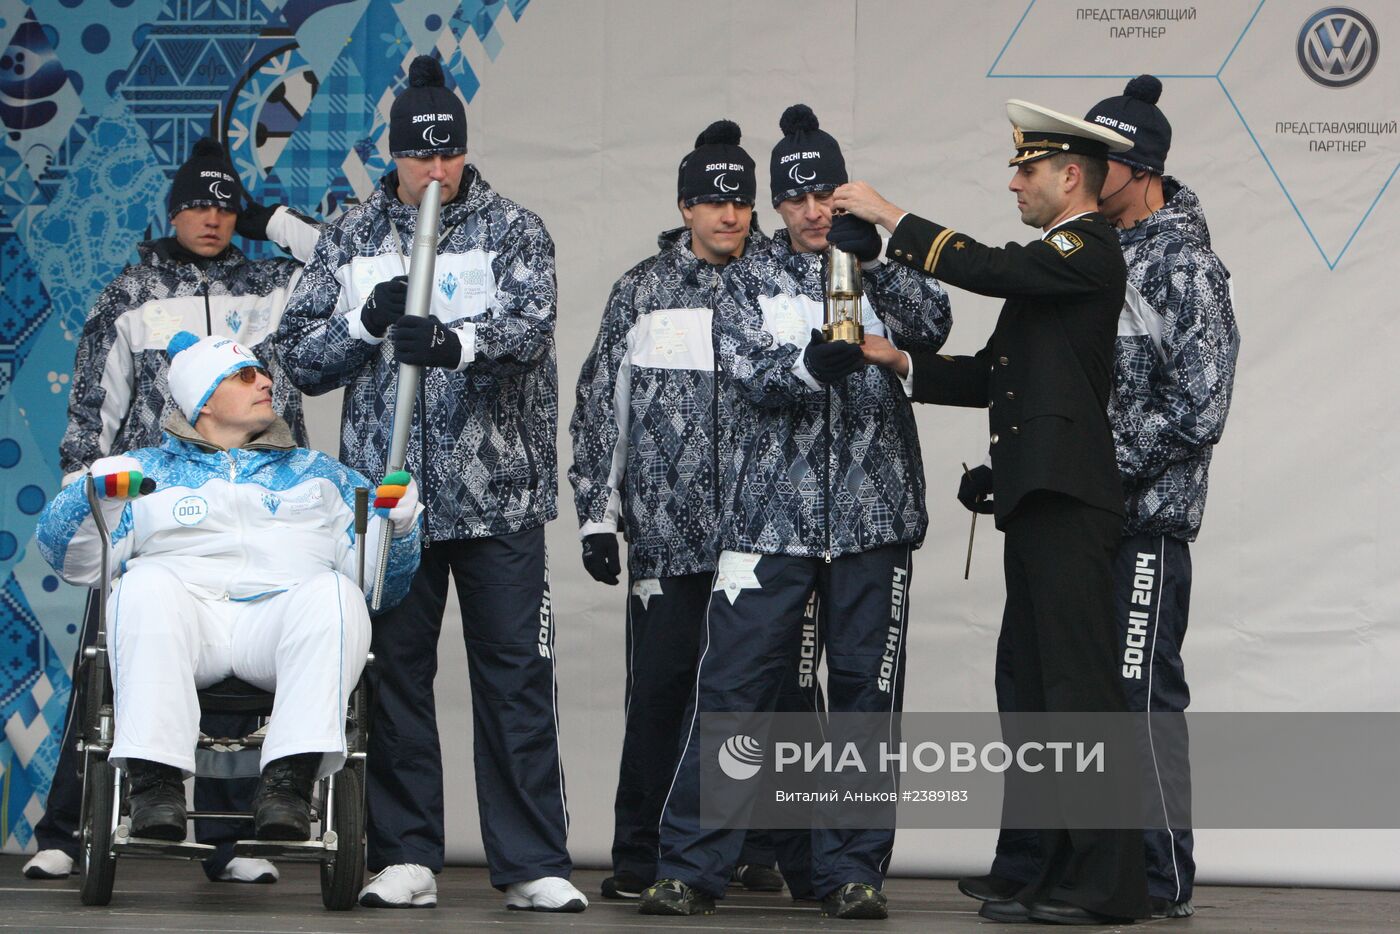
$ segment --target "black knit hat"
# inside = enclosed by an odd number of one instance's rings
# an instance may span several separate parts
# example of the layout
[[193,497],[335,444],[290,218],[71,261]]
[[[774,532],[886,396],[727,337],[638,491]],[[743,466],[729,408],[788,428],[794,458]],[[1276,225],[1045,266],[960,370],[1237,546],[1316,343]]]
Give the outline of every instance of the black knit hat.
[[172,218],[181,211],[190,208],[213,206],[236,212],[240,210],[242,188],[232,169],[228,156],[220,144],[209,138],[202,138],[194,144],[190,158],[176,171],[167,201],[168,217]]
[[467,151],[467,127],[464,107],[457,95],[445,87],[445,79],[440,63],[430,56],[420,55],[414,59],[409,68],[409,86],[400,93],[391,107],[389,123],[390,153],[393,157],[418,157],[434,155],[455,156]]
[[728,120],[720,120],[711,124],[696,138],[694,150],[681,160],[678,170],[678,198],[687,208],[697,203],[730,201],[750,205],[754,204],[756,193],[755,163],[740,145],[741,131],[737,124]]
[[811,192],[833,190],[849,180],[840,146],[834,138],[820,129],[818,118],[806,104],[796,104],[787,108],[780,119],[780,129],[785,136],[773,148],[770,163],[770,189],[774,206],[787,199]]
[[1121,134],[1133,142],[1133,147],[1127,151],[1110,153],[1108,158],[1136,168],[1162,175],[1171,140],[1171,125],[1156,104],[1162,92],[1161,80],[1149,74],[1143,74],[1127,83],[1123,95],[1106,99],[1094,106],[1085,117],[1086,121],[1103,125]]

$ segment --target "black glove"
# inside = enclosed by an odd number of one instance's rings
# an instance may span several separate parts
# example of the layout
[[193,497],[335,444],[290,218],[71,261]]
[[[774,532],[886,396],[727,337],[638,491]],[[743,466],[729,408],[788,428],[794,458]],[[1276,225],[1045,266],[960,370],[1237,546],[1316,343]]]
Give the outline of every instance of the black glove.
[[827,236],[828,244],[855,255],[862,262],[870,262],[878,258],[882,245],[882,241],[875,225],[850,214],[840,214],[833,217]]
[[399,362],[413,365],[454,369],[461,363],[462,347],[459,337],[433,316],[422,317],[405,315],[395,322],[392,339],[395,352]]
[[821,330],[813,327],[811,334],[811,340],[804,353],[803,362],[807,369],[818,382],[828,384],[842,380],[863,366],[865,362],[860,345],[840,341],[827,341]]
[[582,558],[586,571],[597,581],[611,585],[618,584],[621,570],[617,537],[615,533],[596,533],[585,536],[582,546]]
[[970,511],[982,514],[993,514],[994,506],[991,497],[993,489],[993,469],[985,465],[980,465],[963,474],[957,494],[958,500]]
[[249,240],[268,240],[267,230],[268,223],[276,211],[278,205],[267,207],[254,201],[245,195],[246,200],[236,219],[235,230],[242,237]]
[[383,338],[391,325],[404,316],[406,301],[408,276],[403,275],[378,283],[361,309],[361,321],[365,329],[376,338]]

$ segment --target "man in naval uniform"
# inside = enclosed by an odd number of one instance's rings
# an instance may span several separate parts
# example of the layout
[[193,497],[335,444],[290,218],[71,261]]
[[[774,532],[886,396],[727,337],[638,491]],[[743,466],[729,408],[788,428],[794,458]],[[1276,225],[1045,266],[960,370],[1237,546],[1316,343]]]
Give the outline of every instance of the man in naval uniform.
[[[1016,710],[1031,712],[1121,712],[1127,709],[1115,662],[1111,566],[1123,523],[1123,502],[1108,414],[1117,319],[1124,297],[1126,272],[1116,232],[1096,210],[1110,151],[1128,149],[1131,142],[1110,130],[1024,102],[1010,101],[1006,108],[1015,132],[1014,176],[1009,184],[1024,223],[1044,230],[1038,241],[996,248],[896,207],[862,181],[839,187],[832,202],[856,218],[833,225],[828,241],[842,248],[867,240],[859,221],[876,223],[890,231],[887,256],[961,288],[1007,299],[988,344],[976,355],[953,357],[894,347],[867,336],[865,357],[911,379],[915,401],[988,408],[996,524],[1004,533],[1005,596],[1004,625],[1010,635]],[[984,916],[996,920],[1083,924],[1123,922],[1149,917],[1141,830],[1071,829],[1043,830],[1044,867],[1012,900],[984,903]]]

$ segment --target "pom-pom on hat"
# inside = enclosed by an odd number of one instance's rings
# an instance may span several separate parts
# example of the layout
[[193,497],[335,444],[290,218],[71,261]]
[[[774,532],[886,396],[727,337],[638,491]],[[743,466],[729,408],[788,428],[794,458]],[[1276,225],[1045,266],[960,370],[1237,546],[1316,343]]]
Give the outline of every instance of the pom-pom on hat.
[[811,192],[832,190],[849,181],[843,156],[836,140],[821,129],[816,114],[806,104],[795,104],[784,110],[779,124],[783,137],[773,148],[770,163],[770,189],[774,206],[787,199]]
[[1163,173],[1171,142],[1171,125],[1157,105],[1162,91],[1162,82],[1153,75],[1143,74],[1129,81],[1122,95],[1105,99],[1093,107],[1086,116],[1086,121],[1107,127],[1129,139],[1133,145],[1128,151],[1111,153],[1108,158],[1121,162],[1131,167],[1159,174]]
[[418,157],[434,155],[454,156],[467,152],[467,127],[464,107],[457,95],[445,86],[445,79],[440,62],[428,55],[420,55],[410,64],[408,80],[409,86],[400,93],[391,107],[389,123],[390,151],[392,157]]
[[242,187],[232,169],[227,154],[220,144],[209,138],[202,138],[194,144],[190,158],[176,171],[168,198],[168,217],[172,218],[184,209],[208,206],[215,206],[235,212],[240,209]]
[[733,201],[742,204],[753,205],[756,195],[755,163],[740,145],[741,129],[734,121],[720,120],[711,124],[697,137],[694,150],[681,160],[678,171],[678,198],[687,208],[697,203]]
[[211,336],[200,339],[190,332],[182,330],[172,337],[167,347],[169,366],[167,380],[172,398],[193,426],[197,422],[202,409],[222,381],[237,371],[246,367],[261,367],[261,363],[252,353],[230,338]]

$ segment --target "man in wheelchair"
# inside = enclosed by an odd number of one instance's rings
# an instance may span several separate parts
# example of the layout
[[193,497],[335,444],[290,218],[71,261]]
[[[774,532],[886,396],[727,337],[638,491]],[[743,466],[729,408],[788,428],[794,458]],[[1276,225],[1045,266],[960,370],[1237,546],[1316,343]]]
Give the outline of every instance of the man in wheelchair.
[[[228,338],[179,333],[170,342],[169,388],[178,410],[166,414],[164,444],[94,461],[91,472],[110,536],[112,589],[105,620],[116,702],[115,738],[108,758],[129,773],[131,836],[179,841],[186,837],[184,778],[194,772],[200,713],[196,690],[233,676],[276,694],[261,753],[261,778],[254,802],[256,837],[261,840],[307,840],[312,785],[345,763],[345,706],[366,662],[371,632],[368,608],[356,580],[358,562],[354,528],[353,490],[369,485],[362,476],[322,453],[295,446],[289,428],[272,410],[270,378],[255,356]],[[36,540],[45,558],[67,582],[101,587],[102,538],[81,482],[71,483],[50,502],[40,519]],[[389,476],[376,492],[366,547],[366,582],[376,579],[383,522],[392,523],[383,604],[390,607],[405,595],[419,561],[418,497],[415,483],[402,472]]]

